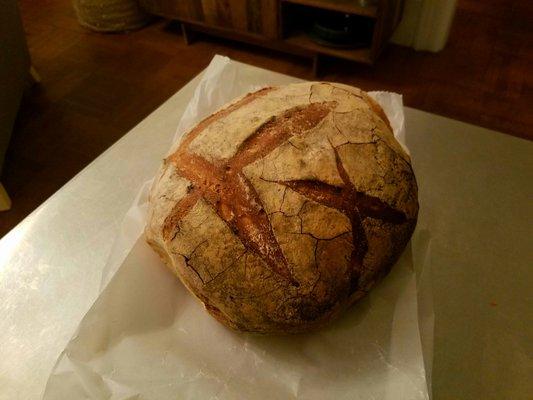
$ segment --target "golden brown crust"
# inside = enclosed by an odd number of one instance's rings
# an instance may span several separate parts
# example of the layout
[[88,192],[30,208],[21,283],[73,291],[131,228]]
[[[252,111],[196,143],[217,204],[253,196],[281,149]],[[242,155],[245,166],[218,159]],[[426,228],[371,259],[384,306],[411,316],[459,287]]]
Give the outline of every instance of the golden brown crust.
[[312,82],[262,90],[248,95],[202,121],[184,139],[177,150],[167,158],[152,189],[150,215],[146,230],[147,240],[213,316],[234,329],[257,332],[300,332],[321,326],[366,293],[376,280],[387,272],[405,246],[415,226],[418,209],[416,182],[407,156],[392,135],[389,122],[381,108],[365,93],[358,89],[330,83]]

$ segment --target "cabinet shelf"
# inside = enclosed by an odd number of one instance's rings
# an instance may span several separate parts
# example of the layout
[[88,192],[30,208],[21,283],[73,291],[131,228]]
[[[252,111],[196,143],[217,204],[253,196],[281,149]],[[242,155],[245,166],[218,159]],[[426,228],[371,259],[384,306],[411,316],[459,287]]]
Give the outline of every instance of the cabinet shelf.
[[309,38],[304,32],[299,31],[290,34],[285,38],[285,42],[291,45],[324,55],[336,57],[367,64],[372,64],[371,50],[367,47],[349,49],[333,48],[320,45]]

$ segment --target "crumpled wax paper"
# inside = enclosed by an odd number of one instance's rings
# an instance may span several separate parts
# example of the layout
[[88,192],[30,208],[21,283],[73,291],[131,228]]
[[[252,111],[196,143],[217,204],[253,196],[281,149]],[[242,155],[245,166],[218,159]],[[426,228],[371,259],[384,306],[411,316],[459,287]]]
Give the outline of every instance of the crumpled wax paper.
[[[421,305],[413,260],[424,264],[428,240],[413,240],[389,275],[364,298],[328,327],[314,333],[289,336],[263,336],[233,332],[214,320],[171,273],[146,243],[142,234],[145,222],[147,195],[151,182],[146,182],[126,216],[119,236],[103,273],[101,294],[81,322],[75,334],[60,356],[49,378],[44,395],[45,400],[86,399],[134,400],[145,399],[351,399],[429,399],[429,371],[432,349],[432,310],[429,301]],[[250,77],[242,80],[242,65],[217,55],[207,69],[178,126],[175,143],[197,122],[237,96],[269,84],[261,81],[250,86]],[[372,95],[383,107],[400,142],[406,143],[401,95],[374,91]],[[417,266],[416,271],[422,271],[424,266]]]

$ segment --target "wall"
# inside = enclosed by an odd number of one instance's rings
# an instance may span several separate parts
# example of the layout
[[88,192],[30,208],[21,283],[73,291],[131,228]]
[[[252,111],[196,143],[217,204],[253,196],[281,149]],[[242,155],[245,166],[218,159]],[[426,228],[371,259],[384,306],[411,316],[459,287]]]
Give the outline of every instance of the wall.
[[406,0],[404,7],[404,14],[402,19],[391,40],[394,43],[415,48],[417,50],[426,50],[436,52],[442,50],[446,43],[453,18],[455,12],[456,0]]

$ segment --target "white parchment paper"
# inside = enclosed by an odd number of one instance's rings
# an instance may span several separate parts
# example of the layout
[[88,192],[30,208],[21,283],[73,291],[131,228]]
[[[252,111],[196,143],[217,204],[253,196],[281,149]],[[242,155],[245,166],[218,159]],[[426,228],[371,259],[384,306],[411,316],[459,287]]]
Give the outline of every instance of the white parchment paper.
[[[142,233],[145,221],[147,195],[151,182],[146,182],[126,216],[102,277],[102,292],[82,321],[72,339],[60,356],[47,384],[43,399],[105,399],[116,400],[163,399],[428,399],[432,344],[432,308],[427,296],[420,296],[413,262],[421,263],[415,269],[420,272],[428,261],[428,235],[415,233],[413,240],[389,275],[366,297],[330,326],[316,333],[290,336],[260,336],[233,332],[215,321],[166,268],[145,242]],[[244,84],[239,66],[227,58],[216,56],[207,69],[178,127],[174,143],[196,123],[234,98],[269,83]],[[374,91],[372,96],[382,105],[400,142],[405,145],[405,131],[401,95]],[[425,276],[421,273],[418,282]]]

